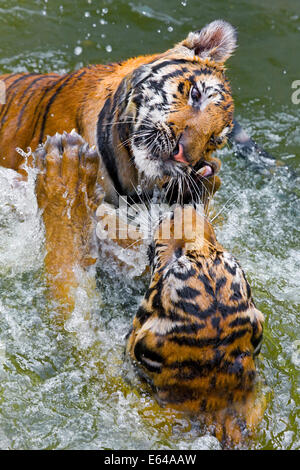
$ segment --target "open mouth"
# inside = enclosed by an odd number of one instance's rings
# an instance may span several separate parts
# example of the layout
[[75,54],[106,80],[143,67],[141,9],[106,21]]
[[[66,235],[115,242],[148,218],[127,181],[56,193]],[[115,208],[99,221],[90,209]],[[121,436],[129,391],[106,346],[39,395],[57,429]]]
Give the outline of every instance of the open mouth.
[[206,181],[214,176],[217,170],[214,165],[205,161],[203,161],[198,163],[195,167],[187,167],[185,172],[182,177],[178,178],[178,180],[174,180],[173,184],[166,183],[163,188],[165,189],[165,199],[170,204],[189,204],[195,202],[197,203],[206,199],[208,190],[205,185]]
[[196,164],[194,168],[193,169],[196,176],[202,178],[208,178],[215,175],[216,170],[212,164],[205,161],[203,161],[199,164]]
[[[216,171],[216,170],[213,165],[205,161],[201,161],[196,164],[191,171],[191,167],[188,168],[188,172],[190,170],[194,175],[195,173],[198,177],[207,178],[213,176]],[[182,144],[178,142],[172,154],[171,158],[175,161],[179,163],[182,163],[186,165],[190,165],[184,153],[184,149]]]
[[203,160],[198,161],[193,167],[189,164],[184,154],[182,145],[178,143],[172,155],[172,159],[179,163],[184,163],[183,171],[182,175],[178,179],[174,179],[171,185],[168,181],[163,187],[165,194],[165,200],[170,204],[187,204],[202,202],[207,198],[208,190],[205,184],[207,180],[211,180],[218,171],[218,167],[214,163]]

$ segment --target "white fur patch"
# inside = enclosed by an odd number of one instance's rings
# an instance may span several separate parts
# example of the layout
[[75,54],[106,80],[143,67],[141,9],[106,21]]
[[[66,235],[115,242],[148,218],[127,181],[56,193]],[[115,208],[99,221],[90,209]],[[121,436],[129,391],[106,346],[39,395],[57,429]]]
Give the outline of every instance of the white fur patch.
[[175,322],[167,318],[162,318],[162,319],[155,317],[146,321],[141,330],[149,330],[155,334],[164,335],[170,332],[174,327],[175,326],[181,326],[183,322]]

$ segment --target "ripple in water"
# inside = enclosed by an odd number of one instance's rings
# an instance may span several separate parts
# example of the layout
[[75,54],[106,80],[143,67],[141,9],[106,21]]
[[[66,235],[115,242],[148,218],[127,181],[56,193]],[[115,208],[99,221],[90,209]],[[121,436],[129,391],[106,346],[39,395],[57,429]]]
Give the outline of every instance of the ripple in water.
[[[160,408],[149,394],[138,383],[131,385],[123,378],[127,368],[123,363],[125,337],[148,281],[147,277],[140,277],[143,254],[127,260],[132,269],[136,262],[138,271],[132,271],[131,276],[125,276],[126,270],[118,272],[113,262],[107,262],[109,247],[105,248],[97,267],[97,290],[93,289],[88,276],[78,290],[75,311],[63,329],[51,321],[55,313],[55,306],[47,298],[43,277],[44,233],[34,194],[34,171],[27,182],[16,182],[15,172],[0,167],[0,286],[1,291],[0,312],[0,447],[18,449],[219,449],[220,445],[211,435],[203,435],[182,416]],[[266,386],[268,406],[264,419],[260,426],[258,438],[251,444],[253,448],[297,448],[299,440],[296,427],[299,385],[299,351],[297,327],[299,323],[299,178],[287,167],[281,167],[269,174],[262,174],[247,165],[245,161],[234,158],[228,149],[219,153],[223,163],[221,175],[224,182],[214,202],[211,214],[221,212],[215,221],[219,239],[241,262],[249,278],[258,308],[262,310],[266,318],[265,340],[259,362],[259,373]],[[260,120],[242,123],[253,132],[271,139],[273,154],[284,147],[290,163],[298,158],[292,154],[298,138],[294,130],[295,122],[284,113],[276,115],[271,121],[261,116]],[[230,199],[232,204],[221,210]],[[259,122],[256,129],[252,122]]]

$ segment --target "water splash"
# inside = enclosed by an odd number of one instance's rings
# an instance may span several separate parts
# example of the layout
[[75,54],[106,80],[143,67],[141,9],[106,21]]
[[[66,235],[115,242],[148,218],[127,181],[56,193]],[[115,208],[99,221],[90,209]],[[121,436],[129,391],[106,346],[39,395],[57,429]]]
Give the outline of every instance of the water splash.
[[[27,449],[197,449],[219,449],[219,443],[203,431],[189,427],[186,419],[176,417],[158,406],[151,395],[135,384],[131,386],[124,378],[123,356],[126,334],[150,278],[140,276],[146,264],[146,251],[122,250],[108,242],[104,244],[96,267],[98,292],[93,285],[93,270],[83,279],[76,293],[76,308],[64,328],[57,328],[51,321],[55,313],[55,307],[47,298],[42,272],[44,235],[43,226],[34,193],[34,172],[30,173],[28,181],[20,181],[13,171],[0,168],[0,439],[0,448]],[[215,221],[219,240],[238,257],[246,272],[251,284],[255,301],[266,317],[265,339],[259,364],[259,373],[272,392],[264,419],[261,425],[258,439],[251,444],[253,448],[298,448],[299,437],[293,424],[297,418],[299,363],[298,358],[299,266],[299,182],[287,166],[278,168],[273,174],[263,175],[248,167],[246,162],[234,158],[229,150],[223,150],[219,155],[222,161],[221,175],[223,184],[213,203],[215,214],[234,196],[235,203],[222,211]],[[273,139],[273,153],[279,150],[284,142],[287,155],[293,155],[297,142],[297,134],[294,130],[294,121],[279,113],[269,119],[264,118],[242,123],[256,136],[269,136],[268,128],[278,137]],[[122,258],[122,268],[117,258]]]

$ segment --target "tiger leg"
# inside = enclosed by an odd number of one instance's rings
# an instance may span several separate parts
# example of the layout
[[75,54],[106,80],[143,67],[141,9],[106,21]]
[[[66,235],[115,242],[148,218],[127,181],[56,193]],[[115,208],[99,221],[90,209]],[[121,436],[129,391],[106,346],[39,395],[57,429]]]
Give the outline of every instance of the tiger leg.
[[36,183],[36,191],[38,204],[42,211],[45,228],[46,249],[45,264],[47,278],[51,293],[51,297],[58,300],[62,305],[67,306],[65,312],[71,312],[74,306],[74,290],[78,285],[78,269],[84,270],[97,260],[91,256],[92,241],[95,225],[94,213],[104,197],[103,192],[97,182],[97,177],[99,166],[99,157],[97,151],[90,148],[79,135],[72,131],[70,134],[65,133],[61,135],[57,134],[53,137],[48,137],[46,143],[35,152],[36,165],[39,170]]

